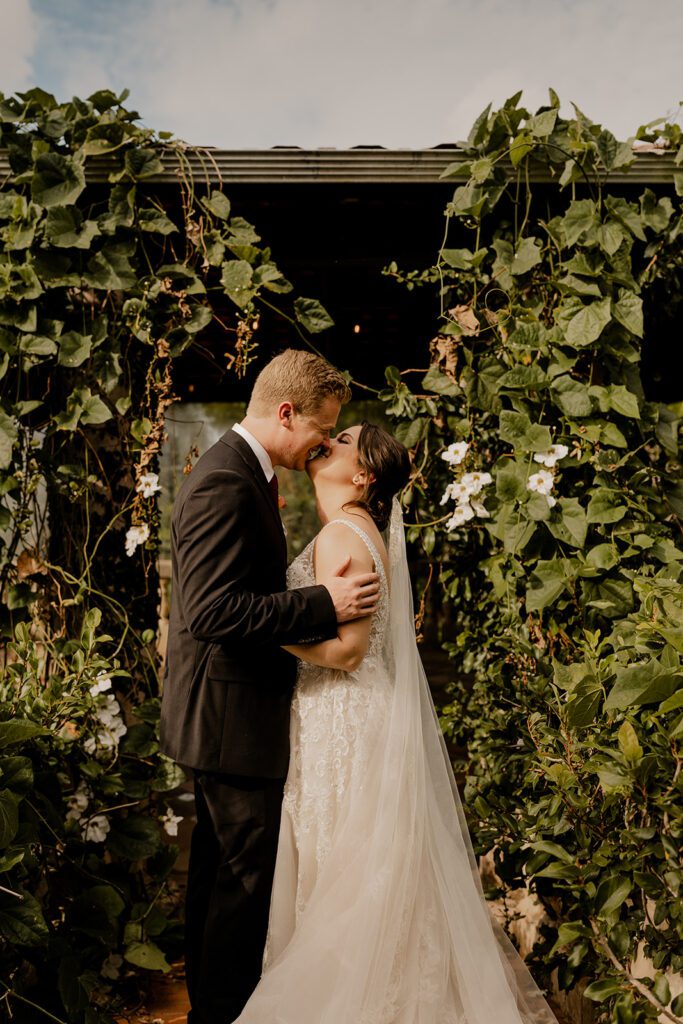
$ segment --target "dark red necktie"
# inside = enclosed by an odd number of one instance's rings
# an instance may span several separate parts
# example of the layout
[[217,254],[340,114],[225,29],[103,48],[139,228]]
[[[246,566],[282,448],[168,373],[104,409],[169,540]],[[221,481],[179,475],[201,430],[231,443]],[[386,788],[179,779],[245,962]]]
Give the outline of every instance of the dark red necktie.
[[277,508],[279,512],[279,487],[277,475],[274,473],[269,482],[270,489],[273,495],[273,501],[274,499],[276,510]]

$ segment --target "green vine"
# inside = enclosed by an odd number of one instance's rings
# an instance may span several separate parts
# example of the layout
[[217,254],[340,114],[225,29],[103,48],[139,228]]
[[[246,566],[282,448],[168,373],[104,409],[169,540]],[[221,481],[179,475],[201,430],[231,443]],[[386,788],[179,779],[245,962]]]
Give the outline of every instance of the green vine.
[[[648,345],[667,369],[662,337],[677,337],[676,313],[683,289],[682,172],[661,188],[609,187],[608,175],[628,171],[635,159],[632,140],[622,143],[579,111],[570,121],[560,116],[558,97],[551,91],[549,103],[533,114],[519,106],[519,93],[496,112],[489,107],[477,118],[461,158],[443,174],[457,185],[445,211],[444,233],[434,267],[404,271],[392,264],[384,271],[409,288],[435,288],[440,316],[419,394],[396,367],[389,367],[383,396],[401,439],[414,449],[414,474],[405,496],[412,537],[438,565],[446,613],[443,638],[456,676],[441,720],[445,733],[466,753],[457,765],[466,775],[465,795],[480,853],[494,851],[499,899],[529,884],[547,915],[529,962],[561,991],[579,985],[602,1019],[627,1024],[683,1018],[683,996],[675,986],[683,967],[683,779],[683,673],[681,402],[669,404],[647,395],[640,375]],[[636,136],[683,161],[680,126],[660,123],[639,130]]]
[[[40,89],[0,99],[0,143],[11,169],[0,193],[0,630],[3,648],[0,712],[0,1007],[13,1021],[108,1022],[140,969],[165,971],[182,946],[176,894],[169,878],[179,848],[170,841],[179,825],[164,796],[180,784],[184,774],[158,750],[159,683],[158,472],[166,412],[174,400],[174,365],[190,348],[201,351],[204,336],[225,338],[225,371],[242,376],[257,355],[260,312],[267,307],[292,321],[304,341],[333,322],[317,300],[292,296],[292,290],[251,224],[233,213],[225,192],[191,177],[184,145],[138,125],[138,115],[122,106],[127,96],[103,91],[62,104]],[[169,162],[178,169],[178,186],[160,187],[153,181]]]

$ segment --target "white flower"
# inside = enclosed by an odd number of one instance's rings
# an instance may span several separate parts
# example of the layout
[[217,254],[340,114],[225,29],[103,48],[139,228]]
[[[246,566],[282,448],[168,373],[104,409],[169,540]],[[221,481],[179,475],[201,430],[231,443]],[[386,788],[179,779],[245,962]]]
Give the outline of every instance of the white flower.
[[147,472],[140,475],[136,484],[136,491],[146,498],[150,497],[161,490],[158,474],[151,472]]
[[469,494],[474,495],[478,494],[484,486],[492,482],[492,477],[490,473],[474,471],[463,475],[460,482],[467,489]]
[[466,485],[460,480],[449,483],[441,499],[441,505],[445,504],[448,500],[464,501],[466,502],[472,492],[471,486]]
[[182,816],[178,816],[174,815],[172,809],[167,806],[166,813],[161,819],[164,828],[168,835],[173,836],[178,836],[178,824],[183,820]]
[[66,815],[66,820],[76,820],[80,822],[83,817],[83,813],[87,808],[90,801],[91,792],[86,783],[82,780],[75,791],[66,802],[69,808]]
[[103,670],[98,672],[96,681],[90,688],[91,695],[95,696],[111,688],[112,684],[110,676]]
[[469,443],[465,441],[451,443],[441,455],[441,458],[446,461],[449,465],[458,465],[463,461],[469,447]]
[[464,503],[456,506],[456,507],[450,518],[445,524],[448,531],[455,529],[474,517],[475,513],[469,503]]
[[550,468],[554,467],[557,461],[561,460],[568,454],[569,450],[567,446],[560,444],[553,444],[548,450],[541,452],[534,453],[533,457],[535,461],[544,465]]
[[149,537],[149,524],[144,523],[130,527],[126,535],[125,548],[127,556],[132,556],[137,546],[141,545],[147,541]]
[[123,964],[123,957],[118,954],[112,953],[104,960],[99,972],[103,977],[115,980],[120,976],[120,969]]
[[527,489],[536,492],[546,495],[550,494],[553,484],[553,475],[546,470],[541,470],[536,473],[530,475],[527,481]]
[[476,498],[472,498],[470,502],[472,508],[477,516],[482,517],[490,517],[490,514],[481,501]]
[[127,727],[121,715],[121,709],[113,693],[101,693],[96,696],[95,716],[102,727],[95,736],[88,737],[84,744],[84,749],[90,756],[98,751],[102,751],[116,747],[120,739],[127,731]]
[[547,493],[546,497],[548,504],[551,508],[556,504],[556,500],[552,495],[548,494]]
[[85,841],[100,842],[104,842],[110,830],[110,823],[105,815],[96,815],[90,819],[83,825],[82,834]]

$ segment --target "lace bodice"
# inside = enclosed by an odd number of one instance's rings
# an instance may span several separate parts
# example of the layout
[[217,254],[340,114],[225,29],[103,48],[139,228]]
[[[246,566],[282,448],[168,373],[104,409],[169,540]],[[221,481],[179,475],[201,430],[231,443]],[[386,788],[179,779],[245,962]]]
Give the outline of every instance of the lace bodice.
[[[376,570],[380,578],[380,592],[378,606],[372,622],[366,659],[381,657],[383,649],[388,617],[389,597],[388,582],[382,559],[376,546],[367,533],[357,523],[344,519],[336,519],[331,522],[344,524],[358,534],[367,546],[372,556]],[[292,562],[287,571],[287,582],[289,590],[314,585],[316,581],[313,560],[315,544],[318,534]],[[306,671],[306,663],[302,663],[300,671]]]

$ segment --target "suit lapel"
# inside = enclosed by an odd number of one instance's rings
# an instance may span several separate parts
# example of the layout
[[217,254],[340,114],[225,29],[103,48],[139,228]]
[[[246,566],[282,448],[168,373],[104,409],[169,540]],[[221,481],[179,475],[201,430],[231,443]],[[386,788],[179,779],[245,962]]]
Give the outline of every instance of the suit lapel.
[[282,522],[279,512],[276,508],[273,499],[273,495],[260,463],[254,452],[246,441],[232,429],[228,429],[219,440],[238,453],[251,472],[260,491],[275,520],[278,535],[281,539],[283,548],[286,555],[287,545]]

